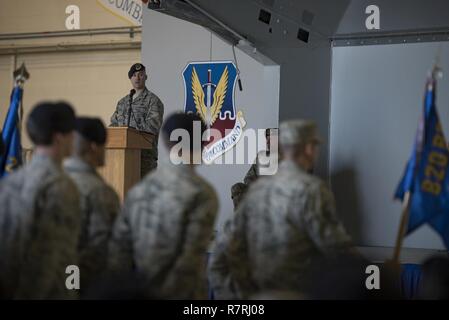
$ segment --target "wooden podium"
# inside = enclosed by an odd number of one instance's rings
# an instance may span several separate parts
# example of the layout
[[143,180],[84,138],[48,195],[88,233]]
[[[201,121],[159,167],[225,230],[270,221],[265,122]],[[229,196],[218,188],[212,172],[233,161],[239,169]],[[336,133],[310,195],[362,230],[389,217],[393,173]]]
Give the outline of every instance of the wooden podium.
[[146,149],[151,149],[154,135],[141,132],[131,128],[123,127],[107,127],[108,135],[108,139],[106,145],[105,162],[105,166],[99,169],[99,172],[106,182],[112,186],[119,196],[122,203],[128,190],[141,179],[141,150]]

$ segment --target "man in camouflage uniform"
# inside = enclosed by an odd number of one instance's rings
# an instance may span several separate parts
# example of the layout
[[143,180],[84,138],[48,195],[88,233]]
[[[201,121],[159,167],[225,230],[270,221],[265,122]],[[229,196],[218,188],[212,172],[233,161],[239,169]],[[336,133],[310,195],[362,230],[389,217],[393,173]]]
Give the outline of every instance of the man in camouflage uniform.
[[[133,269],[147,278],[152,289],[160,293],[162,298],[175,299],[207,299],[206,259],[218,207],[218,201],[214,188],[197,174],[191,160],[201,158],[201,148],[194,148],[196,144],[192,139],[182,151],[182,157],[191,164],[165,164],[152,173],[146,176],[143,181],[129,191],[125,202],[124,208],[116,223],[110,249],[110,266],[113,271],[126,272]],[[171,133],[177,129],[186,130],[193,138],[193,125],[201,123],[200,117],[189,114],[175,114],[168,118],[163,127],[164,142],[170,150],[176,143],[170,140]],[[205,126],[201,124],[201,131],[205,131]]]
[[61,167],[62,159],[70,154],[75,120],[74,110],[66,103],[41,103],[32,110],[28,118],[26,125],[29,136],[35,147],[34,156],[29,164],[3,179],[0,183],[0,282],[5,298],[28,299],[56,299],[77,298],[77,292],[66,288],[66,266],[79,264],[77,249],[80,228],[79,197],[76,187],[69,177],[65,175]]
[[282,158],[276,175],[261,178],[253,184],[235,214],[230,232],[221,235],[210,266],[210,278],[213,290],[223,293],[222,298],[247,298],[260,291],[280,290],[294,292],[301,292],[305,273],[313,258],[338,252],[350,248],[351,244],[350,238],[337,218],[332,194],[324,182],[308,173],[312,168],[317,157],[319,143],[316,126],[312,121],[295,120],[282,123],[280,129],[280,146]]
[[243,183],[241,182],[234,184],[231,188],[231,196],[234,205],[234,209],[236,209],[238,205],[242,200],[244,196],[248,190],[249,186],[256,181],[260,177],[259,173],[261,164],[259,159],[263,156],[268,157],[270,154],[271,144],[271,140],[275,143],[277,143],[277,139],[271,139],[270,139],[271,131],[278,129],[276,128],[270,128],[265,130],[265,134],[267,149],[258,153],[255,162],[251,166],[244,178]]
[[[149,172],[157,167],[158,153],[158,136],[162,124],[164,111],[164,105],[156,95],[146,88],[145,84],[147,77],[145,66],[139,63],[135,63],[129,70],[128,75],[133,88],[131,93],[119,100],[116,109],[111,118],[111,122],[110,126],[115,127],[126,127],[129,122],[129,126],[143,132],[148,133],[153,135],[150,150],[142,150],[141,157],[141,176],[142,178]],[[132,116],[128,117],[129,113]]]
[[76,184],[80,195],[81,219],[81,231],[79,244],[81,284],[81,290],[84,291],[95,283],[105,270],[107,266],[107,250],[114,222],[120,210],[120,201],[114,190],[106,184],[102,177],[96,171],[96,167],[104,166],[105,156],[105,145],[107,137],[107,133],[102,121],[97,118],[77,118],[74,139],[74,146],[72,156],[64,162],[64,168]]

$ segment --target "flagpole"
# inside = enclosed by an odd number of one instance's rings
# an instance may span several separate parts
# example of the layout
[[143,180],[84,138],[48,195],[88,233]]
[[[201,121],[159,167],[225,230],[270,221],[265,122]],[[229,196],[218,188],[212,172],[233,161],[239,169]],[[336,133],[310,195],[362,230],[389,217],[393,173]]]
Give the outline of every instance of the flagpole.
[[[402,212],[401,219],[398,232],[392,260],[393,264],[400,264],[400,255],[404,238],[406,234],[409,219],[410,207],[410,201],[411,195],[410,190],[405,193],[402,204]],[[441,57],[441,45],[436,54],[434,65],[431,72],[429,76],[435,81],[437,79],[442,77],[442,72],[439,66]]]
[[409,190],[405,194],[404,199],[402,205],[402,212],[401,219],[397,236],[396,243],[394,251],[392,263],[399,264],[400,260],[400,255],[404,238],[406,233],[409,218],[410,206],[410,197],[411,195]]

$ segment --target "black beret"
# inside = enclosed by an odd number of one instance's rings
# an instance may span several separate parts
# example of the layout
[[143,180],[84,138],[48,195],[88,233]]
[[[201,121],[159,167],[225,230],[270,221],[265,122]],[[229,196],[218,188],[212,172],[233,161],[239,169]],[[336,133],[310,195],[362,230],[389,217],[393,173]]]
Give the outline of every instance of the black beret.
[[75,113],[72,107],[68,103],[64,102],[43,102],[34,107],[30,113],[28,117],[28,125],[34,127],[39,130],[47,131],[55,133],[67,133],[73,131],[75,128]]
[[144,71],[146,70],[145,66],[140,63],[135,63],[137,64],[132,65],[128,73],[129,80],[132,76],[133,76],[135,72],[142,71],[142,70]]
[[77,132],[86,139],[92,142],[94,142],[100,145],[104,145],[106,142],[107,134],[106,129],[101,119],[97,118],[79,117],[76,120],[76,132]]

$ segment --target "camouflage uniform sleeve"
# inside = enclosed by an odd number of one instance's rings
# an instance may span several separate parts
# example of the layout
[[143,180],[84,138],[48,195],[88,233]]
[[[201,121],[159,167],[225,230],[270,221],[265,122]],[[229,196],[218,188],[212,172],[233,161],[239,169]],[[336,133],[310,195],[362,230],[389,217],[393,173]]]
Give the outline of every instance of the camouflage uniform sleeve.
[[160,99],[156,97],[155,97],[150,100],[150,106],[144,122],[145,126],[145,131],[155,135],[158,135],[161,127],[162,126],[164,111],[164,106]]
[[252,164],[250,168],[244,178],[244,183],[248,186],[255,181],[256,181],[259,175],[258,176],[257,164],[257,160],[256,158],[256,162]]
[[251,278],[251,271],[247,262],[248,258],[247,231],[246,233],[247,223],[245,212],[245,203],[235,212],[235,217],[233,221],[229,239],[223,250],[226,250],[229,263],[230,277],[232,278],[233,294],[235,299],[247,299],[256,291],[255,286]]
[[231,187],[231,199],[233,200],[234,208],[235,210],[241,202],[244,194],[245,194],[248,188],[249,187],[245,184],[240,182],[235,184]]
[[31,229],[29,243],[22,268],[20,281],[16,293],[15,299],[58,299],[77,298],[77,290],[67,290],[65,283],[66,279],[69,275],[65,273],[66,267],[70,265],[79,265],[78,244],[80,229],[80,222],[79,195],[75,185],[68,178],[56,181],[43,190],[37,197],[36,210],[37,214]]
[[[206,193],[202,192],[194,199],[193,205],[188,211],[186,230],[183,240],[183,245],[181,251],[165,284],[168,291],[173,292],[173,288],[183,288],[178,292],[188,295],[185,297],[177,297],[180,299],[187,298],[204,299],[207,297],[206,292],[188,292],[190,287],[193,291],[198,288],[198,283],[190,283],[190,279],[197,279],[198,270],[203,270],[206,260],[207,251],[213,231],[214,224],[218,208],[218,200],[213,190]],[[204,275],[204,286],[206,282],[206,275]]]
[[[81,252],[81,259],[83,267],[86,268],[90,275],[95,276],[98,273],[103,272],[107,265],[108,245],[111,237],[113,225],[115,220],[118,215],[120,208],[120,203],[117,195],[109,186],[104,186],[92,191],[89,196],[89,204],[90,210],[89,215],[90,219],[89,224],[88,236],[89,240],[87,248]],[[93,275],[89,273],[91,272],[95,273]]]
[[[257,156],[254,162],[246,174],[244,178],[243,183],[237,183],[232,186],[231,191],[231,195],[234,205],[234,209],[237,210],[239,205],[241,204],[244,196],[247,192],[251,184],[255,182],[259,178],[257,165],[258,161],[258,157]],[[234,237],[232,242],[233,250],[236,250],[235,254],[239,255],[244,253],[246,249],[246,245],[244,237],[244,233],[238,236],[238,232],[240,232],[239,228],[243,228],[244,217],[239,214],[239,219],[234,220],[231,228],[237,233],[232,237]],[[223,246],[231,246],[231,242],[227,244],[223,244]],[[239,273],[246,273],[242,269]],[[230,236],[228,240],[231,241]]]
[[249,186],[255,181],[256,181],[258,177],[257,164],[257,157],[256,160],[251,166],[244,178],[243,183],[240,182],[235,184],[231,187],[231,197],[233,201],[234,207],[235,210],[239,204],[248,190]]
[[113,127],[118,127],[123,120],[122,112],[122,107],[123,107],[121,103],[122,100],[120,100],[117,104],[116,109],[111,117],[110,122],[110,126]]
[[131,229],[129,218],[129,206],[132,205],[128,198],[123,207],[122,211],[117,218],[113,228],[112,236],[109,243],[108,254],[109,254],[108,261],[108,270],[114,272],[130,272],[134,266],[134,260],[133,245]]
[[231,276],[229,266],[229,259],[227,255],[227,248],[230,236],[230,230],[232,221],[227,221],[223,229],[218,238],[208,266],[208,273],[210,286],[213,291],[215,300],[229,300],[235,298],[233,291]]
[[342,224],[336,216],[335,203],[333,196],[330,190],[321,182],[310,189],[310,193],[305,205],[304,212],[302,216],[304,226],[307,232],[319,250],[325,253],[331,253],[334,251],[351,249],[351,240],[349,236],[346,232]]

